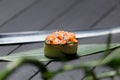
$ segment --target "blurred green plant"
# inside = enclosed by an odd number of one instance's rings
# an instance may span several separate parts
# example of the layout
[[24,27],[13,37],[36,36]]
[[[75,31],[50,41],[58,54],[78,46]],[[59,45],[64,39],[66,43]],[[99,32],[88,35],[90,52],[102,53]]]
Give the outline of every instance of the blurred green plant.
[[[78,57],[88,55],[97,53],[102,52],[104,53],[102,57],[98,59],[90,61],[81,62],[77,64],[72,65],[72,64],[62,66],[62,67],[55,71],[49,71],[41,61],[47,61],[52,60],[47,58],[42,54],[39,53],[43,53],[43,49],[37,50],[27,51],[23,52],[20,54],[17,53],[13,55],[0,57],[0,60],[12,61],[14,61],[9,63],[0,75],[0,80],[6,80],[8,76],[12,74],[15,70],[26,63],[31,64],[35,66],[41,71],[42,77],[43,80],[52,80],[54,76],[55,76],[63,72],[68,71],[79,69],[82,69],[84,72],[85,76],[84,80],[100,80],[104,78],[108,78],[108,76],[112,80],[114,76],[120,75],[120,57],[119,59],[120,51],[120,44],[116,43],[117,44],[111,44],[112,35],[110,33],[107,40],[107,44],[96,44],[80,45],[78,47]],[[106,66],[112,69],[111,71],[106,72],[98,74],[94,74],[96,73],[90,68],[97,67],[99,66]],[[61,61],[62,62],[64,62],[62,58]],[[66,60],[67,62],[67,59],[63,59]]]
[[[120,75],[117,73],[120,73],[120,69],[119,71],[118,69],[120,66],[120,60],[119,56],[118,58],[116,58],[120,53],[120,48],[116,48],[118,49],[113,50],[111,54],[112,55],[105,58],[107,59],[102,60],[100,59],[91,61],[83,62],[80,63],[75,65],[76,64],[72,65],[73,64],[63,66],[59,69],[53,72],[52,72],[48,70],[47,69],[40,61],[33,59],[27,58],[23,58],[19,59],[16,61],[10,62],[0,75],[0,80],[5,80],[7,79],[7,75],[8,76],[12,73],[19,67],[27,63],[31,64],[35,66],[41,71],[43,80],[50,80],[56,75],[66,71],[69,71],[77,69],[83,69],[84,72],[86,76],[85,80],[99,80],[107,77],[111,77],[113,76]],[[102,66],[103,65],[111,68],[117,68],[117,71],[116,69],[115,69],[112,71],[107,72],[99,74],[100,75],[96,75],[92,70],[89,69],[92,67]]]

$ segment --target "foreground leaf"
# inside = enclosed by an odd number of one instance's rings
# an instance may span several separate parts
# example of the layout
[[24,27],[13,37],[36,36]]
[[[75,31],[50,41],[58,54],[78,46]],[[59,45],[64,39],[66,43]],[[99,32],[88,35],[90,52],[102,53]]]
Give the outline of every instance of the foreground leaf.
[[[2,56],[1,55],[0,60],[10,61],[14,61],[22,57],[25,57],[35,59],[42,61],[48,61],[52,59],[50,59],[45,57],[44,54],[43,48],[39,48],[41,49],[37,49],[25,51],[16,53],[6,56]],[[106,49],[106,44],[82,44],[78,46],[78,51],[77,52],[78,56],[82,56],[89,55],[99,52],[107,50]],[[111,44],[110,47],[110,49],[117,48],[115,47],[120,47],[120,44],[116,43],[115,44]]]

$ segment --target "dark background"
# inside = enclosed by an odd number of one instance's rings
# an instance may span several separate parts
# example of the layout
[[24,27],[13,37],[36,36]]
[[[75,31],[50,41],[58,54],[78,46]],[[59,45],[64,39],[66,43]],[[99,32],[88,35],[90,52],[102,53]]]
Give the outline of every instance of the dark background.
[[[66,29],[73,30],[88,30],[105,28],[109,28],[116,27],[120,25],[120,1],[118,0],[0,0],[0,33],[11,32],[29,31],[44,30],[54,30],[52,29],[59,30],[68,30]],[[18,52],[43,47],[43,43],[30,43],[32,44],[12,45],[4,46],[0,46],[0,56],[8,55],[13,54],[16,52]],[[12,75],[9,79],[10,80],[27,80],[30,78],[32,80],[40,80],[40,75],[38,74],[33,77],[30,76],[34,75],[38,70],[34,67],[29,65],[25,65],[17,71],[16,70],[16,74]],[[80,70],[73,70],[75,71],[66,72],[55,77],[54,80],[80,80],[84,77],[82,71]],[[101,36],[99,37],[82,39],[78,42],[81,44],[88,43],[105,43],[106,41],[106,36]],[[66,64],[76,64],[82,61],[88,60],[92,60],[100,57],[101,54],[95,54],[97,55],[93,55],[79,58],[80,59],[75,60],[65,63]],[[57,62],[51,62],[47,67],[52,71],[56,70],[57,69],[64,64]],[[96,73],[100,73],[109,70],[108,68],[103,67],[99,67],[94,70]],[[118,34],[113,36],[113,42],[118,42],[120,41],[120,37]],[[8,62],[4,62],[0,63],[0,73],[7,63]],[[44,62],[45,65],[49,62]]]

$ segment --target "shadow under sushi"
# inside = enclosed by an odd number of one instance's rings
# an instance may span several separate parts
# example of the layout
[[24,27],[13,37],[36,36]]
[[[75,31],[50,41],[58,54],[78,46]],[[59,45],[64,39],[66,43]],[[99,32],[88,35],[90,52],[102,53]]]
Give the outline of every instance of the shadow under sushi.
[[45,55],[46,57],[53,60],[54,61],[70,61],[71,60],[78,59],[80,57],[76,54],[78,53],[72,54],[67,54],[63,53],[63,55],[59,57],[50,57]]

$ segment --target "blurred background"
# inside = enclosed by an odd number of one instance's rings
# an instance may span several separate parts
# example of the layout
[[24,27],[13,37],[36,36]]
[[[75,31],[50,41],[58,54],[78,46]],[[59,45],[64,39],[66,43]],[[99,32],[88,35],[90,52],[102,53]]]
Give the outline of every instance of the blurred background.
[[[29,31],[50,30],[88,30],[97,29],[110,28],[119,27],[120,25],[120,0],[0,0],[0,33],[13,32]],[[10,80],[40,80],[40,75],[35,73],[39,71],[34,67],[29,65],[25,65],[17,71],[16,70],[16,74],[12,75],[9,79]],[[33,43],[29,44],[12,45],[4,46],[0,46],[0,56],[10,55],[15,53],[16,52],[24,51],[38,48],[43,47],[43,43]],[[80,80],[84,77],[82,71],[78,70],[78,71],[67,72],[55,77],[55,80]],[[90,43],[105,43],[107,37],[105,36],[99,36],[101,37],[97,37],[84,39],[79,40],[80,45],[81,44]],[[99,54],[95,55],[83,57],[77,60],[73,60],[65,64],[73,64],[86,60],[91,60],[99,57],[101,55]],[[47,67],[51,70],[55,70],[59,68],[59,67],[63,65],[59,62],[51,62]],[[112,42],[120,42],[120,34],[115,34],[117,35],[113,35],[113,39]],[[109,69],[105,68],[102,68],[100,67],[99,69],[95,69],[96,73],[99,73]],[[0,63],[0,73],[7,63],[8,62],[4,62]],[[49,62],[44,62],[45,65]]]

